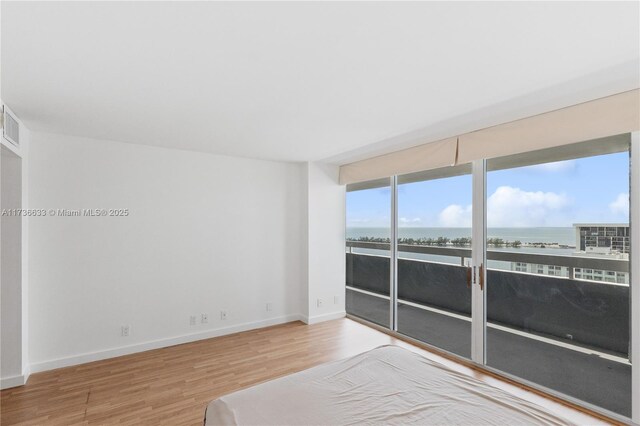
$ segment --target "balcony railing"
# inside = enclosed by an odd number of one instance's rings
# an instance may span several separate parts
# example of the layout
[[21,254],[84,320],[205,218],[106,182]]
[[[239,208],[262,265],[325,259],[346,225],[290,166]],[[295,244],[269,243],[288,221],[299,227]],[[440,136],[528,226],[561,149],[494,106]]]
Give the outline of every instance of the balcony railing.
[[[596,257],[541,254],[510,251],[501,251],[487,250],[487,260],[503,261],[555,266],[567,267],[569,271],[569,279],[573,278],[574,269],[578,268],[629,273],[629,260]],[[471,249],[455,247],[414,245],[398,244],[398,252],[445,256],[459,258],[461,267],[465,265],[464,260],[472,257]],[[351,254],[353,248],[358,248],[374,250],[390,250],[390,243],[347,241],[346,246]]]
[[[487,251],[488,260],[559,266],[569,269],[569,277],[487,268],[487,317],[488,321],[528,333],[534,333],[608,352],[614,352],[626,358],[629,344],[629,286],[574,278],[573,271],[577,268],[629,273],[629,260],[499,251]],[[461,259],[454,264],[403,258],[398,259],[398,297],[404,301],[469,317],[471,309],[471,296],[466,280],[467,275],[464,260],[471,257],[471,250],[466,248],[434,246],[398,245],[398,252],[455,257]],[[347,241],[347,287],[389,297],[389,267],[388,254],[372,255],[356,252],[352,249],[389,250],[389,243],[376,243]]]

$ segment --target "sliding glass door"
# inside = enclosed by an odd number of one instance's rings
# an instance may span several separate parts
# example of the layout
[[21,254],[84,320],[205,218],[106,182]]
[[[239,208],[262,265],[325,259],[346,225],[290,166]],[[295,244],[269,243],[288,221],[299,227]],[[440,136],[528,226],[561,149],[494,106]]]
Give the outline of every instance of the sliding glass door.
[[472,177],[469,165],[399,176],[397,191],[398,196],[397,331],[401,333],[469,359],[471,351],[471,283],[467,276],[471,259]]
[[640,134],[622,135],[505,157],[349,185],[347,195],[347,313],[481,365],[515,379],[611,415],[640,418],[640,371],[631,367],[640,362],[640,325],[639,261],[632,248],[640,243],[640,234],[633,219],[640,223],[637,204],[640,200]]
[[629,360],[630,292],[629,262],[631,253],[629,215],[629,136],[622,136],[487,161],[487,254],[488,262],[487,291],[487,362],[489,366],[627,417],[631,417],[631,365]]

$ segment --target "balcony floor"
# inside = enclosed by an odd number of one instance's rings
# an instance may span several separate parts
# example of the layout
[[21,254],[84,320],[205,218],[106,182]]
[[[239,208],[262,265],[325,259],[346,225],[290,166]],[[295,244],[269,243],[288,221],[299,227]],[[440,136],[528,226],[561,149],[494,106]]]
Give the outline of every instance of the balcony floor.
[[[488,365],[524,379],[629,417],[631,416],[631,365],[570,349],[560,344],[552,344],[494,328],[487,328],[487,353]],[[398,309],[399,332],[411,337],[465,357],[470,357],[470,322],[459,318],[407,305],[401,304]],[[389,322],[389,301],[381,298],[347,289],[347,313],[360,317],[387,327]]]

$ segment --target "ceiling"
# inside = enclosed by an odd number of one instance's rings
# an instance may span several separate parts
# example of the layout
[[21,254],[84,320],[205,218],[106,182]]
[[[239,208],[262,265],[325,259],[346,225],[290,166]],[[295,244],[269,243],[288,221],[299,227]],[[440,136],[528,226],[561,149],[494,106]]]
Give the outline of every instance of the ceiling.
[[639,2],[516,2],[306,3],[118,2],[2,2],[2,100],[33,130],[245,157],[290,161],[330,160],[339,163],[484,126],[636,87],[640,57]]

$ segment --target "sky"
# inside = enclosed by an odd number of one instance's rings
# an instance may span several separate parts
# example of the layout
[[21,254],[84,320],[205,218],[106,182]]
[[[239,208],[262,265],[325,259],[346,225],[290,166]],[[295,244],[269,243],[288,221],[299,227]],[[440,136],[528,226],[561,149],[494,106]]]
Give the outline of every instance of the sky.
[[[487,177],[487,227],[570,227],[575,223],[628,223],[629,165],[629,152],[624,152],[573,160],[488,172]],[[399,227],[471,227],[472,197],[471,174],[435,180],[398,185]],[[352,192],[347,193],[347,227],[388,227],[390,215],[390,189],[386,187]]]

